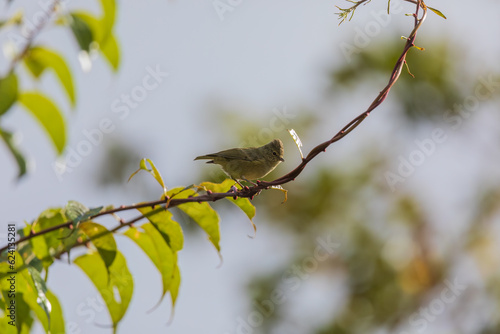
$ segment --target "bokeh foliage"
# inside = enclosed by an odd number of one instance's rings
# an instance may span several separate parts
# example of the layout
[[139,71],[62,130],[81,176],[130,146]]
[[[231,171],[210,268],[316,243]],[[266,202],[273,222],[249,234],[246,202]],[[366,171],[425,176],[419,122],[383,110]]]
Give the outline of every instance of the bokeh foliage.
[[[437,222],[432,214],[435,208],[423,202],[417,191],[391,191],[383,176],[397,156],[368,141],[355,155],[363,158],[336,161],[334,151],[326,153],[333,155],[329,162],[314,166],[315,172],[286,185],[291,195],[287,203],[279,206],[279,195],[266,194],[275,200],[257,200],[257,206],[265,210],[269,222],[287,236],[293,236],[295,246],[287,251],[292,253],[290,261],[264,275],[260,274],[248,279],[248,304],[251,312],[263,314],[263,324],[252,328],[255,333],[313,333],[317,334],[350,333],[423,333],[437,316],[428,321],[423,314],[453,281],[464,282],[465,278],[457,275],[457,269],[471,257],[481,274],[482,288],[467,285],[446,308],[447,316],[441,315],[451,328],[466,328],[460,317],[475,311],[467,303],[472,300],[488,303],[489,314],[498,314],[500,307],[499,291],[500,257],[496,244],[500,213],[499,182],[492,182],[486,186],[479,184],[474,189],[464,189],[471,199],[467,205],[466,230],[461,233],[459,242],[440,244],[442,231],[436,231]],[[467,55],[453,51],[461,48],[447,41],[425,41],[425,51],[413,50],[408,58],[408,65],[413,75],[403,74],[391,93],[390,104],[398,116],[392,125],[410,133],[419,126],[443,126],[443,113],[473,93],[477,74],[458,70]],[[274,292],[287,284],[286,274],[313,254],[319,237],[331,236],[339,245],[334,255],[326,261],[319,261],[318,266],[309,276],[328,276],[332,283],[341,281],[344,294],[335,310],[327,309],[318,311],[332,313],[320,316],[331,320],[318,324],[313,320],[298,323],[289,303],[275,304],[273,312],[265,314],[262,307]],[[378,83],[390,73],[401,46],[400,41],[390,41],[365,49],[355,55],[348,66],[333,67],[330,73],[330,89],[325,96],[325,104],[353,93],[353,89],[362,84]],[[493,333],[500,330],[500,318],[491,316],[485,321],[475,316],[476,333]],[[253,124],[249,119],[238,119],[222,126],[239,131],[238,124]],[[321,297],[328,300],[341,296],[325,290]],[[312,131],[306,125],[298,133],[307,139]],[[380,134],[379,141],[392,140],[389,134]],[[294,292],[288,292],[290,301],[301,304],[302,300],[293,299]],[[450,212],[449,229],[457,215]],[[300,279],[304,286],[313,278]],[[325,304],[325,300],[317,300],[317,304]],[[312,300],[303,300],[305,307]],[[499,97],[496,93],[489,98]]]

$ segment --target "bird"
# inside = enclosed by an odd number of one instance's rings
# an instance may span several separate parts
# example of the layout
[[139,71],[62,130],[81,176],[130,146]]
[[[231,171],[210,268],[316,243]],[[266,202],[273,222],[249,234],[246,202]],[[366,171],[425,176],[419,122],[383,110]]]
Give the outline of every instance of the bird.
[[198,156],[193,160],[210,160],[206,163],[220,165],[222,169],[228,176],[234,180],[243,188],[239,180],[243,180],[252,184],[257,185],[250,180],[256,180],[266,176],[277,167],[279,163],[284,162],[284,148],[281,139],[275,139],[270,142],[259,147],[235,148],[229,149],[214,153]]

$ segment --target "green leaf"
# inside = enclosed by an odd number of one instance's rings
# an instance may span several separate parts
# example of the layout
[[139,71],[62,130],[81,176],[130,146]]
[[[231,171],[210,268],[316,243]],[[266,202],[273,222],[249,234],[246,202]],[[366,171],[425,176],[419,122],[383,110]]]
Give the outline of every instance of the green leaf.
[[111,34],[113,26],[115,21],[116,13],[116,4],[114,0],[100,0],[103,10],[103,14],[99,19],[88,12],[76,11],[71,14],[72,17],[77,17],[80,21],[85,23],[92,33],[93,37],[93,40],[100,44],[106,41]]
[[[251,221],[255,216],[256,212],[256,208],[252,205],[250,200],[247,198],[240,198],[234,199],[229,197],[225,198],[241,209],[247,216]],[[235,182],[231,179],[227,179],[219,184],[208,182],[204,182],[199,185],[204,188],[213,192],[227,192]]]
[[24,59],[24,63],[33,76],[38,79],[46,68],[45,66],[34,59],[30,59],[29,57],[25,57]]
[[35,76],[35,77],[39,77],[43,70],[47,68],[53,69],[67,94],[72,106],[74,107],[76,103],[75,90],[71,73],[64,59],[57,53],[42,47],[32,47],[28,53],[24,60],[28,67]]
[[28,271],[30,275],[36,289],[37,297],[36,301],[38,305],[42,308],[45,313],[47,317],[48,327],[49,329],[51,326],[51,318],[50,313],[51,315],[52,306],[46,295],[47,289],[45,282],[42,278],[39,271],[32,267],[28,265]]
[[56,334],[61,333],[65,333],[65,325],[62,308],[57,297],[49,290],[46,294],[48,300],[52,306],[51,315],[51,328],[50,332]]
[[147,235],[150,237],[152,242],[156,249],[158,255],[156,263],[152,258],[153,262],[158,269],[162,277],[163,289],[162,295],[160,299],[157,304],[161,303],[165,295],[169,290],[172,280],[174,269],[177,262],[177,258],[174,252],[170,248],[167,244],[158,230],[150,223],[146,223],[141,226]]
[[256,213],[256,209],[248,198],[238,198],[235,200],[232,198],[228,198],[229,201],[241,209],[247,216],[251,221],[254,218]]
[[13,134],[1,128],[0,129],[0,136],[5,143],[8,149],[16,161],[18,168],[18,178],[19,178],[26,174],[27,170],[27,166],[26,161],[23,155],[20,151],[17,145],[13,139]]
[[132,296],[134,285],[132,276],[127,266],[124,256],[118,251],[115,259],[109,270],[109,277],[103,261],[99,254],[93,253],[83,255],[74,260],[74,263],[81,268],[93,283],[102,297],[109,311],[115,332],[118,323],[122,319],[126,312]]
[[96,39],[91,28],[89,25],[87,20],[82,18],[82,15],[86,15],[89,17],[94,18],[90,15],[85,13],[72,13],[71,16],[71,22],[70,26],[73,33],[79,45],[81,50],[90,51],[90,44]]
[[[63,245],[60,237],[64,236],[68,234],[68,228],[63,228],[47,233],[37,238],[33,238],[29,241],[32,243],[34,254],[43,261],[51,254],[63,249]],[[61,208],[52,208],[44,211],[40,214],[31,227],[36,232],[37,232],[62,224],[67,220]],[[53,263],[51,259],[49,263]]]
[[[220,254],[220,243],[219,218],[215,210],[212,209],[208,203],[204,202],[201,203],[187,203],[179,205],[178,208],[184,212],[196,222],[208,235],[209,239]],[[191,196],[197,196],[197,193],[192,189],[188,189],[181,192],[180,191],[186,188],[176,188],[169,191],[167,195],[172,196],[174,193],[177,199],[187,198]]]
[[64,210],[64,213],[68,219],[74,221],[85,214],[89,209],[83,204],[77,201],[71,200],[69,200]]
[[[8,330],[3,330],[0,325],[0,333],[5,334],[17,334],[21,333],[24,334],[28,334],[32,332],[31,329],[34,323],[35,323],[34,314],[25,300],[25,295],[22,293],[17,293],[16,296],[16,326],[9,325],[8,322],[12,320],[9,318],[5,318],[5,324]],[[17,285],[21,282],[16,282]]]
[[[128,180],[129,182],[140,170],[144,170],[150,173],[162,187],[164,194],[167,192],[163,179],[161,175],[155,166],[153,162],[149,159],[143,158],[140,163],[140,168],[133,173],[131,175]],[[148,162],[151,167],[150,169],[147,165]]]
[[[24,333],[28,334],[31,327],[34,321],[30,308],[24,300],[25,292],[29,289],[34,292],[34,288],[31,290],[31,285],[28,289],[28,285],[33,284],[31,280],[27,282],[21,272],[17,272],[15,277],[16,291],[16,295],[15,299],[16,305],[16,326],[8,325],[8,322],[13,320],[7,317],[0,320],[0,321],[5,323],[0,323],[0,333],[11,334]],[[1,306],[6,315],[7,315],[11,312],[6,308],[13,298],[9,294],[11,281],[9,281],[12,271],[7,262],[0,262],[0,288],[3,299],[0,299]],[[19,253],[15,252],[14,254],[16,261],[16,269],[23,265],[22,259]],[[34,303],[36,306],[36,297],[33,293]],[[1,325],[6,325],[5,328]]]
[[[249,219],[255,234],[256,230],[256,225],[254,224],[252,219],[255,217],[256,212],[256,208],[252,205],[250,200],[247,198],[238,198],[234,199],[234,198],[227,197],[226,199],[235,205],[239,208],[246,214]],[[213,192],[226,192],[230,189],[233,184],[234,186],[234,180],[230,179],[226,179],[226,180],[219,184],[208,182],[203,182],[200,186],[206,190],[210,190]]]
[[172,306],[175,306],[179,291],[181,279],[180,271],[178,266],[176,266],[174,270],[173,277],[170,289],[170,293],[172,302]]
[[112,33],[101,46],[101,50],[103,54],[106,58],[115,72],[118,70],[120,63],[120,59],[119,46],[116,38]]
[[100,20],[88,12],[76,11],[70,15],[74,18],[76,17],[79,21],[83,23],[89,30],[91,34],[92,38],[90,42],[94,41],[99,43],[103,40],[104,36],[104,32],[101,26]]
[[9,316],[9,312],[6,308],[7,305],[3,302],[4,300],[8,303],[10,303],[11,298],[8,297],[8,290],[6,290],[1,292],[5,300],[0,299],[0,308],[6,311],[4,317],[0,318],[0,333],[5,334],[29,334],[34,321],[33,315],[29,307],[23,299],[23,294],[16,294],[16,327],[9,324],[12,320]]
[[86,221],[81,223],[79,227],[88,238],[91,239],[92,244],[95,246],[99,254],[103,260],[105,265],[108,270],[116,258],[117,250],[117,246],[113,234],[108,231],[105,227],[99,224],[90,221]]
[[[166,210],[161,210],[153,215],[150,215],[146,217],[155,227],[161,234],[169,247],[171,248],[174,253],[182,249],[184,240],[181,226],[177,222],[173,220],[171,211]],[[161,207],[159,206],[152,207],[154,208],[148,207],[140,208],[138,209],[142,214],[147,215],[154,210],[155,210]]]
[[128,230],[123,233],[126,236],[136,243],[144,252],[151,260],[159,270],[159,255],[153,242],[150,236],[147,234],[138,230],[138,229],[134,227],[130,227]]
[[[53,261],[49,247],[47,243],[47,239],[43,236],[30,239],[33,254],[41,261],[44,269],[48,272],[48,270]],[[43,229],[40,224],[38,224],[33,227],[34,233],[38,232]]]
[[103,9],[103,15],[100,21],[101,21],[102,28],[104,32],[104,36],[102,40],[99,42],[103,41],[102,42],[106,41],[111,34],[114,25],[116,14],[116,4],[114,0],[101,0],[101,4]]
[[0,116],[6,113],[10,108],[16,101],[18,97],[18,83],[17,76],[12,72],[8,75],[0,79]]
[[68,219],[73,221],[73,223],[77,224],[82,221],[86,220],[100,212],[103,208],[103,206],[97,207],[98,208],[89,209],[83,204],[77,201],[70,200],[66,206],[64,212]]
[[56,105],[50,100],[48,98],[37,92],[24,92],[19,95],[19,102],[27,108],[43,127],[52,141],[56,149],[58,154],[62,153],[66,143],[66,134],[65,123],[61,113]]
[[124,234],[136,243],[150,259],[159,272],[162,278],[162,283],[163,291],[160,299],[160,303],[166,293],[170,289],[173,282],[174,267],[176,267],[176,256],[161,237],[158,231],[155,232],[155,229],[151,223],[142,224],[142,229],[149,231],[145,233],[133,227],[128,229]]
[[[46,312],[39,304],[39,289],[44,289],[40,287],[36,287],[31,274],[25,266],[23,259],[18,252],[15,252],[16,266],[17,271],[16,276],[16,298],[18,329],[19,331],[29,329],[33,320],[29,314],[31,309],[32,310],[47,333],[49,330],[48,320]],[[10,282],[4,277],[6,273],[9,276],[8,272],[11,271],[7,263],[0,263],[0,284],[3,295],[10,287]],[[19,270],[19,268],[22,268],[25,267],[25,269]],[[43,284],[39,282],[36,284]]]
[[427,6],[427,8],[434,12],[436,14],[440,16],[445,19],[447,19],[447,17],[440,11],[434,8],[430,7]]
[[[52,255],[61,251],[66,250],[68,251],[68,263],[70,256],[70,248],[76,241],[81,233],[79,230],[73,230],[66,228],[60,228],[36,238],[31,239],[30,241],[33,246],[33,251],[38,258],[42,260],[43,265],[48,271],[48,267],[53,263]],[[35,232],[63,224],[68,220],[64,213],[67,209],[54,208],[43,211],[31,227]]]
[[118,69],[120,61],[119,46],[117,42],[116,36],[114,36],[112,32],[115,19],[116,6],[115,1],[105,0],[100,0],[103,8],[103,16],[99,19],[86,12],[73,12],[71,17],[76,17],[81,22],[90,30],[94,41],[98,43],[99,48],[110,64],[114,72]]
[[283,192],[284,196],[284,199],[282,203],[283,205],[287,200],[287,196],[288,190],[284,189],[281,185],[274,185],[276,186],[271,186],[270,189],[273,189],[278,190],[282,192]]

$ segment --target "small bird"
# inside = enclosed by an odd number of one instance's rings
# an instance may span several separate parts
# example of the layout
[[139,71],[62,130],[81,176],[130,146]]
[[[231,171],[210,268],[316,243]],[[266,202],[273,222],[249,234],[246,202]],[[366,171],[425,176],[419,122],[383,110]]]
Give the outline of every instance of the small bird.
[[265,176],[275,169],[278,164],[284,161],[283,157],[284,153],[283,143],[279,139],[275,139],[262,147],[234,148],[221,151],[216,153],[199,156],[193,160],[211,159],[206,163],[212,163],[219,164],[225,173],[243,187],[238,180],[243,180],[256,185],[252,180],[256,180]]

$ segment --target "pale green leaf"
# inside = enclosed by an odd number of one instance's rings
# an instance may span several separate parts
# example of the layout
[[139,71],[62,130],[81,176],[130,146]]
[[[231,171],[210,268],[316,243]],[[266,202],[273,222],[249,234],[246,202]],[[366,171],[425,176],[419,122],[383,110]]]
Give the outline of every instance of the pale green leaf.
[[[44,261],[49,261],[48,264],[52,263],[52,260],[47,259],[47,256],[52,253],[62,250],[64,246],[60,238],[67,235],[70,230],[66,228],[62,228],[46,234],[42,236],[31,239],[31,241],[35,255],[40,259]],[[61,208],[53,208],[45,210],[41,213],[32,225],[32,229],[36,232],[62,224],[67,220]],[[44,239],[44,242],[40,240],[38,239]]]
[[101,19],[101,22],[102,28],[104,32],[104,36],[102,40],[101,41],[103,42],[107,40],[111,34],[115,20],[116,14],[116,4],[115,0],[101,0],[101,4],[103,9],[103,15]]
[[[159,272],[162,278],[162,283],[163,291],[160,300],[161,301],[166,292],[171,288],[173,271],[172,267],[176,265],[176,258],[175,256],[165,242],[159,242],[160,240],[156,235],[156,239],[149,226],[152,223],[147,223],[141,226],[144,230],[149,229],[151,233],[144,233],[133,227],[128,229],[124,234],[136,243],[150,259]],[[172,260],[170,261],[165,261],[164,254]]]
[[87,221],[81,223],[79,227],[88,238],[91,239],[92,244],[95,246],[99,254],[103,260],[107,269],[109,269],[116,257],[117,251],[117,246],[113,234],[108,231],[105,227],[101,225],[91,221]]
[[30,49],[25,59],[26,64],[31,63],[31,71],[38,77],[44,69],[49,68],[53,69],[67,94],[72,106],[75,107],[76,100],[75,91],[71,72],[64,59],[59,54],[54,51],[38,46]]
[[154,208],[149,207],[145,207],[137,209],[143,214],[148,216],[145,217],[154,225],[161,234],[174,253],[182,249],[184,240],[182,229],[180,225],[174,220],[171,212],[167,210],[161,210],[153,215],[148,215],[152,211],[161,207],[156,205]]
[[[179,205],[178,208],[184,212],[196,222],[208,235],[210,241],[214,245],[218,252],[220,252],[220,247],[219,243],[220,239],[219,222],[219,217],[215,210],[212,209],[209,204],[205,202],[199,203],[187,203]],[[169,196],[176,194],[175,198],[180,199],[198,195],[195,191],[191,189],[180,191],[186,188],[175,188],[168,192]]]
[[[35,288],[27,285],[34,284],[30,281],[26,281],[23,275],[19,272],[15,275],[16,294],[15,305],[15,327],[8,323],[14,320],[14,319],[10,318],[10,312],[5,308],[6,304],[10,304],[13,299],[9,292],[11,283],[12,270],[7,262],[0,262],[0,289],[2,294],[2,298],[0,298],[0,307],[6,312],[6,316],[0,319],[0,333],[4,334],[16,334],[21,333],[28,334],[34,321],[30,307],[24,300],[25,297],[29,295],[35,299],[33,304],[38,308],[39,308],[36,302],[36,296],[30,292],[26,293],[27,289],[32,289],[33,292]],[[22,264],[22,261],[17,260],[17,256],[21,256],[16,251],[15,255],[18,269]],[[46,316],[44,316],[45,320],[46,322]]]
[[431,7],[426,7],[435,13],[436,14],[440,16],[445,19],[447,19],[447,17],[440,11],[436,9]]
[[[141,168],[142,168],[149,171],[160,185],[162,186],[164,193],[166,193],[166,187],[164,183],[163,179],[160,173],[154,164],[150,159],[143,159],[141,162]],[[151,169],[148,169],[146,164],[145,161],[147,161],[151,167]]]
[[115,331],[119,321],[123,318],[128,308],[132,296],[134,285],[132,276],[127,266],[124,256],[118,251],[115,259],[109,270],[109,276],[103,261],[99,254],[93,253],[83,255],[74,260],[74,263],[82,269],[92,282],[102,297],[108,309]]
[[[234,199],[230,197],[225,198],[241,209],[247,216],[251,221],[255,217],[256,209],[248,198],[240,198]],[[215,184],[217,183],[204,182],[199,185],[204,188],[213,192],[225,192],[229,191],[231,187],[235,182],[231,179],[227,179],[221,183]]]
[[70,200],[66,206],[64,212],[67,218],[72,221],[76,224],[82,221],[86,220],[100,212],[104,208],[102,206],[95,208],[89,209],[83,204],[77,201]]
[[[45,332],[49,332],[49,327],[47,315],[46,313],[38,303],[38,290],[34,283],[31,275],[29,271],[25,266],[22,256],[17,252],[15,252],[16,268],[16,290],[17,320],[22,330],[24,330],[31,327],[32,318],[29,314],[30,310],[32,310],[44,328]],[[4,278],[5,276],[10,277],[8,273],[11,269],[7,263],[2,262],[0,265],[0,285],[3,295],[9,290],[10,286],[8,279]],[[19,268],[24,268],[23,270],[19,270]]]
[[[140,162],[140,168],[133,173],[132,173],[128,180],[129,182],[140,170],[144,170],[150,173],[162,187],[164,195],[165,193],[166,195],[166,187],[164,183],[163,179],[161,175],[154,164],[150,159],[143,158]],[[148,162],[151,167],[151,168],[147,166]]]
[[227,198],[229,201],[241,209],[247,216],[251,221],[254,218],[256,213],[256,209],[248,198],[240,198],[242,197],[235,199],[231,198]]
[[47,289],[45,282],[42,278],[39,271],[32,267],[28,265],[28,271],[30,275],[36,289],[37,298],[36,301],[38,305],[42,308],[46,315],[49,329],[51,326],[51,314],[52,306],[46,295]]
[[[45,270],[48,271],[49,268],[53,261],[49,247],[47,243],[47,239],[43,236],[30,239],[30,242],[32,246],[32,251],[38,259],[40,259]],[[41,224],[37,224],[33,226],[33,232],[38,232],[42,230]]]
[[172,306],[174,307],[176,303],[179,291],[181,279],[180,271],[178,266],[175,266],[173,277],[170,289],[170,293],[172,302]]
[[75,220],[79,217],[80,217],[84,214],[89,210],[88,207],[83,204],[79,202],[74,200],[70,200],[66,205],[64,211],[64,213],[69,220]]
[[86,12],[73,12],[72,15],[78,21],[78,25],[86,27],[91,33],[92,40],[98,43],[101,51],[115,72],[118,68],[120,63],[120,56],[118,43],[116,37],[112,32],[115,19],[116,6],[115,1],[105,0],[101,0],[103,8],[103,15],[101,18],[97,18]]
[[6,113],[10,108],[16,101],[18,97],[18,83],[17,76],[12,72],[4,78],[0,78],[0,116]]
[[110,64],[112,68],[115,72],[118,70],[120,63],[120,55],[119,46],[116,37],[112,34],[110,34],[108,38],[106,40],[101,46],[101,50],[103,54]]
[[19,178],[26,174],[27,170],[27,164],[25,159],[23,155],[20,151],[17,145],[13,139],[13,134],[1,128],[0,129],[0,138],[2,138],[11,154],[14,158],[17,164],[18,168],[18,178]]
[[48,98],[37,92],[24,92],[19,95],[19,102],[28,109],[31,113],[40,123],[45,130],[52,141],[58,153],[62,153],[66,143],[66,134],[65,123],[61,113],[56,105],[50,100]]
[[51,328],[50,332],[56,334],[61,334],[65,333],[65,325],[62,308],[57,297],[49,290],[46,294],[49,301],[52,306],[51,315]]
[[166,243],[159,231],[150,223],[146,223],[141,226],[146,233],[151,239],[152,242],[156,249],[158,256],[158,260],[155,264],[160,273],[162,277],[163,289],[162,295],[158,303],[158,304],[162,301],[164,296],[169,289],[171,284],[173,275],[177,260],[176,256],[174,253]]
[[74,19],[76,17],[78,21],[85,24],[91,32],[94,41],[100,44],[106,41],[111,34],[115,19],[116,5],[114,0],[101,0],[101,4],[103,9],[103,14],[99,19],[88,12],[78,11],[72,12],[71,15]]
[[43,64],[39,63],[38,61],[27,56],[24,59],[24,63],[29,71],[34,77],[38,79],[46,68],[47,67]]

